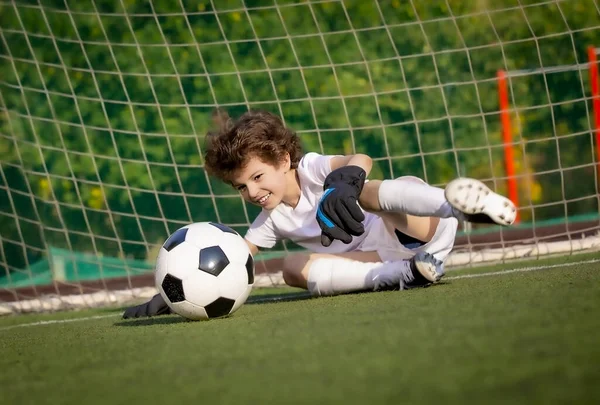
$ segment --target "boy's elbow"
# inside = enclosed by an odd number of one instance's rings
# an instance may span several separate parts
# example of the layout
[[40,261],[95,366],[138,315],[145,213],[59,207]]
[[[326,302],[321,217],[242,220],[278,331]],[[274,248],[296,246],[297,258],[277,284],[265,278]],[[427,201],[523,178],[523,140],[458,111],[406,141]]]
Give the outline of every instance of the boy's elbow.
[[365,154],[357,154],[357,156],[360,156],[361,162],[364,164],[360,165],[364,168],[363,169],[368,173],[366,174],[370,173],[371,170],[373,165],[373,159],[369,156]]
[[258,253],[259,250],[258,247],[251,242],[246,239],[244,239],[253,257],[254,256]]

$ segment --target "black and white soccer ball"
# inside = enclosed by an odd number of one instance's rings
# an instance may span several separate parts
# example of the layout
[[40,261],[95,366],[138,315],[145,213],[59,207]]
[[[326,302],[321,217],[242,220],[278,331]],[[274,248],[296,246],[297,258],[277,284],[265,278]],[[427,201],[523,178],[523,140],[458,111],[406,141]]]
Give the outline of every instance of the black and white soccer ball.
[[161,248],[157,258],[155,276],[156,287],[169,306],[175,313],[192,320],[204,320],[226,316],[233,313],[245,303],[254,283],[254,264],[252,255],[244,239],[232,229],[224,225],[211,222],[200,222],[188,225],[175,231],[167,240]]

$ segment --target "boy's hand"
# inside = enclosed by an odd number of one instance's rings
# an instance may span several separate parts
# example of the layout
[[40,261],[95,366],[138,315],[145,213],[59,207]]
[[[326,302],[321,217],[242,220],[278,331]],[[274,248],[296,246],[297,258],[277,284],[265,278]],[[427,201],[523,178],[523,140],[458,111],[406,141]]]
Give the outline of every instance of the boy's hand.
[[348,245],[352,240],[352,235],[358,236],[365,232],[362,222],[365,218],[364,214],[358,204],[358,199],[364,185],[366,173],[361,167],[352,165],[341,167],[331,172],[324,181],[324,193],[319,203],[317,211],[317,221],[322,230],[321,242],[323,246],[329,246],[335,238]]
[[160,294],[158,294],[153,297],[147,302],[143,304],[137,306],[131,307],[126,309],[123,315],[123,319],[135,318],[144,317],[149,317],[159,315],[168,314],[172,313],[170,309]]

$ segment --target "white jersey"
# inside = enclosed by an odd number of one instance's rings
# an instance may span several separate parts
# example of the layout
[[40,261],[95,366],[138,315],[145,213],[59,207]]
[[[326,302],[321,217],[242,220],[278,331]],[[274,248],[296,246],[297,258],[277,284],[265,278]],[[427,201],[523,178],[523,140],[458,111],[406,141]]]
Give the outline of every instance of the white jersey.
[[245,238],[255,245],[264,248],[271,248],[280,240],[289,240],[313,252],[319,252],[338,253],[359,250],[364,250],[360,247],[368,234],[367,230],[372,222],[380,218],[373,214],[365,212],[365,219],[363,223],[366,231],[360,236],[354,237],[351,243],[347,245],[340,241],[335,240],[328,248],[321,245],[321,230],[316,219],[318,204],[323,194],[323,184],[327,175],[331,172],[330,162],[333,157],[310,152],[304,155],[300,161],[297,169],[301,192],[299,201],[295,209],[283,203],[271,210],[263,209],[247,231]]
[[444,260],[452,248],[456,232],[457,222],[455,218],[441,219],[435,234],[431,241],[416,248],[409,248],[401,244],[393,231],[393,226],[391,230],[378,215],[363,211],[365,215],[364,225],[365,231],[361,236],[354,236],[349,245],[335,239],[328,248],[321,245],[321,230],[316,219],[318,204],[323,194],[323,184],[327,175],[331,172],[330,162],[333,157],[308,152],[300,161],[297,169],[301,192],[300,199],[295,209],[282,203],[270,211],[263,209],[251,225],[244,238],[258,247],[271,248],[280,240],[289,240],[311,252],[322,253],[340,253],[352,251],[377,251],[383,261],[410,258],[420,251],[425,251],[434,255],[440,260]]

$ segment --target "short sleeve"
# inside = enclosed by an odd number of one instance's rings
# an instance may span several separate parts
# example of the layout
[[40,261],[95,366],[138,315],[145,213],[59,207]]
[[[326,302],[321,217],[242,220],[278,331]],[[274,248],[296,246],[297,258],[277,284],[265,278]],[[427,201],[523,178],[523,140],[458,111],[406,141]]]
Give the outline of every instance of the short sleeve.
[[266,211],[262,211],[253,222],[245,235],[245,239],[259,247],[268,248],[272,248],[276,243],[278,239],[275,230],[270,214]]
[[331,166],[330,162],[334,155],[322,155],[312,152],[311,152],[304,155],[299,164],[299,170],[312,181],[319,184],[323,184],[327,176],[331,171]]

